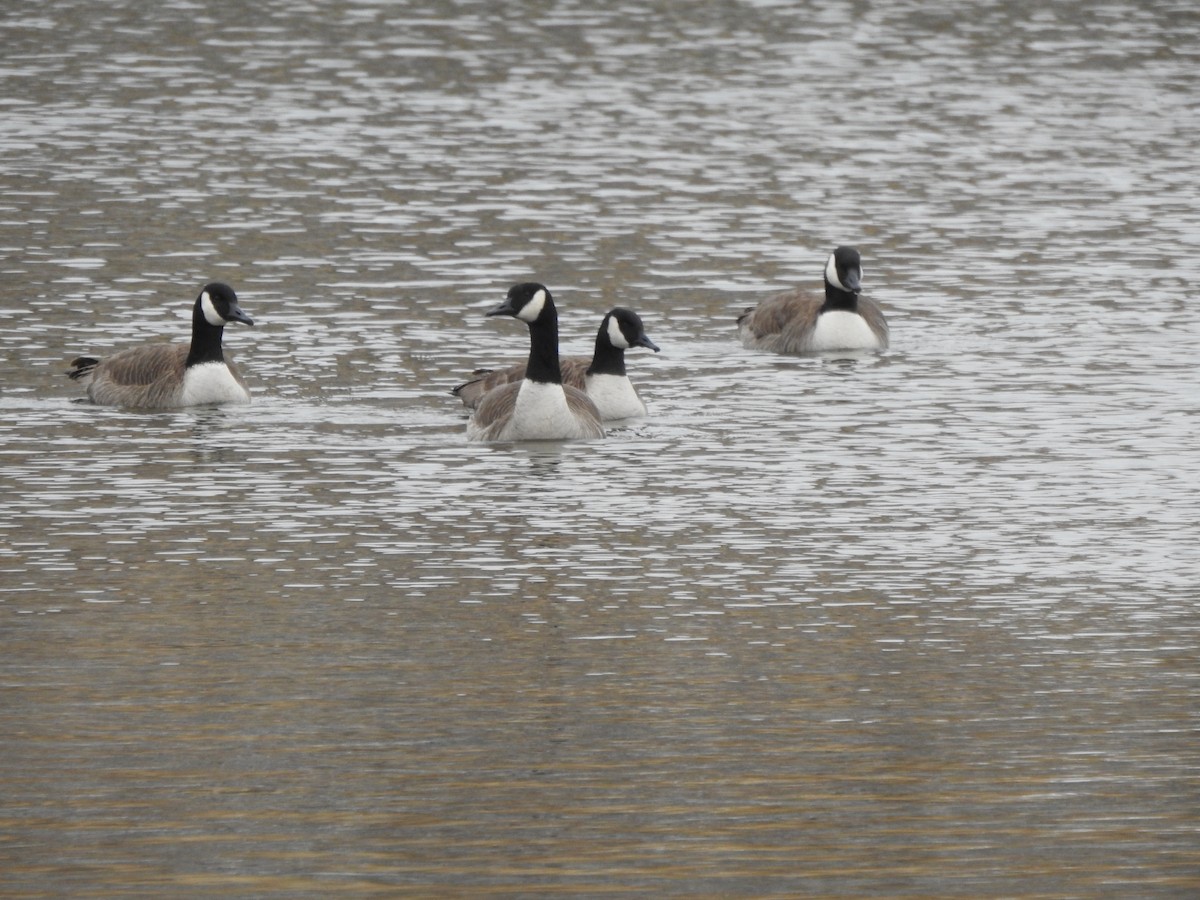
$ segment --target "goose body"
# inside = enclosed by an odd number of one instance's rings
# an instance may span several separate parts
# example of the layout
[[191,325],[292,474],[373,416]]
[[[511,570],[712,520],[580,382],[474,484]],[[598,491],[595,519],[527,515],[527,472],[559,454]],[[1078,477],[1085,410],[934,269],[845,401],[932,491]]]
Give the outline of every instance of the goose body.
[[[646,416],[647,406],[628,377],[624,357],[625,350],[639,346],[658,352],[659,348],[646,334],[640,317],[634,311],[618,306],[606,314],[598,330],[592,358],[576,357],[560,358],[560,370],[563,384],[584,391],[597,407],[603,421]],[[520,363],[500,369],[475,371],[475,378],[454,388],[452,392],[470,409],[476,409],[487,394],[505,385],[519,382],[525,378],[526,364]]]
[[826,264],[824,275],[824,296],[800,289],[771,297],[748,309],[737,319],[739,335],[745,347],[786,354],[801,354],[845,350],[879,350],[888,348],[889,330],[885,317],[876,303],[861,296],[862,267],[859,253],[855,248],[842,246],[833,251]]
[[485,394],[476,407],[467,427],[468,440],[476,441],[566,440],[599,438],[604,435],[600,414],[595,405],[582,390],[564,384],[559,364],[557,314],[550,292],[540,283],[522,283],[511,288],[505,301],[489,312],[487,316],[510,315],[527,323],[530,335],[530,353],[522,380],[504,384]]
[[253,320],[240,309],[234,291],[225,284],[214,282],[203,287],[193,306],[192,339],[189,345],[168,343],[141,345],[104,358],[77,357],[67,375],[86,387],[89,399],[98,404],[143,408],[168,408],[212,404],[249,403],[250,395],[246,382],[231,359],[226,358],[222,345],[223,327],[232,320],[253,326]]

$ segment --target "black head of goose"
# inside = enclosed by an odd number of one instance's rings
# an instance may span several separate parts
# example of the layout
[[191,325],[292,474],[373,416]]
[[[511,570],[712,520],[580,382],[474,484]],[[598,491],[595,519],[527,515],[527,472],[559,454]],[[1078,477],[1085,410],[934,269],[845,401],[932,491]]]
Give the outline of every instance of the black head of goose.
[[559,363],[557,314],[551,294],[543,284],[529,282],[516,285],[510,289],[504,302],[485,315],[490,316],[508,315],[525,322],[529,329],[530,350],[524,376],[520,381],[503,385],[487,393],[477,405],[467,428],[468,439],[476,441],[567,440],[599,438],[604,435],[599,411],[583,391],[564,384]]
[[[604,316],[597,332],[593,357],[560,357],[560,369],[563,383],[585,391],[597,406],[603,420],[607,421],[646,415],[646,407],[628,377],[625,362],[625,350],[641,346],[659,353],[659,348],[646,334],[641,318],[634,311],[618,306]],[[525,377],[526,363],[519,363],[500,369],[477,369],[472,380],[456,386],[452,391],[468,409],[474,409],[488,392],[507,384],[518,382]]]
[[228,285],[213,281],[202,289],[193,306],[191,343],[187,345],[171,343],[148,344],[128,349],[105,358],[79,357],[72,362],[68,377],[86,386],[89,399],[98,404],[145,408],[167,408],[197,405],[250,402],[250,395],[244,379],[231,359],[226,358],[222,345],[223,327],[231,321],[253,326],[253,321],[240,307],[235,293]]
[[884,314],[873,301],[862,297],[862,264],[858,249],[842,245],[831,253],[824,269],[824,296],[801,289],[771,297],[748,309],[737,319],[739,334],[744,347],[788,354],[799,354],[846,350],[878,350],[888,348],[889,330]]
[[625,364],[625,350],[641,346],[658,353],[660,349],[646,334],[641,318],[629,308],[617,307],[606,314],[597,333],[592,361],[585,374],[585,391],[595,404],[606,421],[645,416],[647,407],[628,377]]

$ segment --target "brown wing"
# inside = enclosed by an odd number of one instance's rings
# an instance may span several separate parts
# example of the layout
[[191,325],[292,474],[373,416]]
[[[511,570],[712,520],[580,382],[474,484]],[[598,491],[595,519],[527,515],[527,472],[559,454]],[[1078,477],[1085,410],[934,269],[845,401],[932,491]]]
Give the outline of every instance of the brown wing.
[[495,370],[487,369],[477,369],[473,374],[474,378],[453,388],[451,392],[460,399],[467,409],[476,409],[486,394],[501,386],[523,379],[526,364],[518,364],[507,368]]
[[130,349],[102,359],[92,373],[94,382],[103,379],[117,386],[142,386],[152,384],[168,372],[177,370],[182,372],[190,348],[183,344],[150,344]]
[[[520,363],[505,368],[492,370],[480,369],[473,373],[477,377],[452,389],[452,393],[460,398],[466,408],[475,410],[486,395],[497,388],[507,384],[518,383],[525,378],[526,363]],[[590,359],[576,357],[568,357],[560,359],[563,383],[583,389],[586,370],[590,364]]]
[[189,347],[182,344],[152,344],[130,349],[100,360],[87,379],[89,397],[98,404],[142,407],[159,407],[171,405],[171,399],[181,382]]
[[806,336],[811,336],[824,298],[807,291],[797,290],[774,296],[763,301],[755,307],[749,308],[738,318],[739,333],[746,348],[771,350],[778,352],[803,352]]
[[[521,381],[499,387],[486,394],[475,410],[468,428],[468,436],[474,439],[486,441],[497,440],[507,425],[515,409],[517,397],[521,387]],[[568,407],[576,418],[585,438],[599,438],[604,436],[601,416],[593,401],[581,390],[569,385],[563,385]]]
[[518,381],[513,383],[503,384],[486,393],[474,409],[468,433],[480,440],[494,440],[510,418],[515,408],[517,395],[522,382]]
[[564,385],[564,390],[569,408],[575,417],[581,428],[585,430],[584,439],[604,437],[601,414],[595,404],[584,391],[571,385]]
[[565,357],[560,359],[560,368],[562,380],[565,387],[573,387],[581,391],[586,391],[586,373],[591,364],[591,359],[580,357]]
[[890,337],[890,330],[885,317],[878,305],[873,301],[860,297],[858,303],[857,310],[880,340],[882,349],[886,349],[889,345]]

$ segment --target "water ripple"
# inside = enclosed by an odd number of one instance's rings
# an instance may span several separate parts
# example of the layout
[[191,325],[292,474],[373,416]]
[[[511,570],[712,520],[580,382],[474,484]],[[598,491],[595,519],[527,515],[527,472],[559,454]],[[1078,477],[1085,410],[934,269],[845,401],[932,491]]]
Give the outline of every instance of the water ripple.
[[[17,889],[103,888],[192,878],[198,841],[214,854],[207,884],[307,897],[393,888],[734,893],[1071,894],[1093,884],[1130,894],[1174,890],[1194,875],[1195,616],[1198,334],[1189,304],[1200,240],[1194,190],[1195,12],[1174,1],[1023,10],[987,2],[967,16],[905,1],[851,10],[844,2],[672,4],[278,3],[192,7],[124,1],[93,9],[70,3],[6,13],[1,188],[0,611],[6,630],[4,791],[30,857],[5,866]],[[522,358],[524,331],[482,315],[512,281],[543,279],[560,300],[563,347],[586,354],[606,308],[635,306],[663,353],[629,355],[652,415],[590,445],[472,446],[450,389],[474,368]],[[196,287],[213,277],[231,282],[257,325],[225,335],[255,391],[250,407],[146,413],[90,407],[62,374],[72,356],[184,335]],[[789,359],[741,350],[732,323],[742,308],[793,284],[817,285],[828,248],[849,241],[864,250],[867,290],[888,311],[894,347],[878,357]]]

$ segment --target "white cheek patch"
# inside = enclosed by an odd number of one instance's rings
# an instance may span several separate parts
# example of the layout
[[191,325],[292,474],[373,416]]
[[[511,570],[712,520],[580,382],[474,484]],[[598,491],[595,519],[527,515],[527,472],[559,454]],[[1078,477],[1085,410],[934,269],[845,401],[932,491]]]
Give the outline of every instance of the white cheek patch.
[[825,273],[825,279],[839,289],[846,290],[838,275],[837,270],[835,255],[831,254],[827,262]]
[[631,346],[625,336],[616,317],[610,316],[608,320],[607,335],[609,341],[612,346],[619,349],[629,349]]
[[201,295],[201,304],[204,315],[209,324],[218,327],[226,325],[226,319],[220,315],[216,309],[208,292],[204,291]]
[[533,323],[540,315],[544,307],[546,300],[546,291],[540,288],[523,307],[522,307],[516,316],[527,323]]

